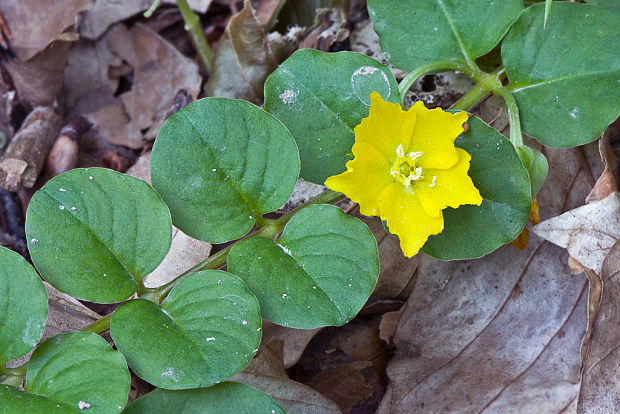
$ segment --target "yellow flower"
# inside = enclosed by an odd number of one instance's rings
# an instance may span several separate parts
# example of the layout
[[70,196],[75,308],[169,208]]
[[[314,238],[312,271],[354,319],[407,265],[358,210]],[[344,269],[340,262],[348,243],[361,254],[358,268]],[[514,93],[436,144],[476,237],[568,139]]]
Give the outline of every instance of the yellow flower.
[[428,110],[422,102],[417,102],[406,112],[399,105],[384,101],[377,92],[372,92],[369,114],[355,129],[355,143],[352,149],[354,159],[346,163],[347,171],[339,175],[327,178],[325,185],[331,189],[341,192],[359,204],[361,214],[378,216],[385,220],[391,232],[399,237],[402,250],[407,257],[415,255],[430,236],[441,232],[444,228],[443,209],[468,204],[481,205],[482,198],[467,173],[471,158],[467,151],[454,147],[454,140],[463,130],[462,126],[468,116],[466,112],[452,114],[439,109]]

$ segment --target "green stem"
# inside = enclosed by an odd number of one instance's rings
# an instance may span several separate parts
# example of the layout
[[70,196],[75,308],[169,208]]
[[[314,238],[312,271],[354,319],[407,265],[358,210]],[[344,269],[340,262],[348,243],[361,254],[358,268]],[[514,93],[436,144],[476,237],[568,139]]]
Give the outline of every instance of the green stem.
[[111,314],[108,314],[95,322],[92,324],[80,330],[83,332],[101,333],[109,329],[110,325]]
[[305,203],[279,218],[274,220],[268,219],[263,219],[263,227],[257,229],[218,252],[180,275],[175,279],[167,284],[155,289],[152,293],[158,296],[160,304],[164,300],[172,289],[185,277],[190,274],[200,271],[210,269],[218,269],[226,265],[227,256],[234,245],[240,241],[250,237],[256,237],[275,238],[284,228],[287,222],[296,214],[303,209],[311,205],[320,204],[331,204],[344,198],[344,194],[328,190],[307,203]]
[[505,87],[500,87],[493,90],[494,94],[501,96],[504,100],[506,104],[507,116],[508,114],[510,129],[510,140],[515,147],[523,146],[523,140],[520,122],[519,110],[513,94]]
[[157,8],[159,6],[160,0],[154,0],[150,7],[144,12],[143,16],[146,18],[150,18]]
[[470,91],[464,95],[450,107],[450,109],[457,110],[469,110],[490,93],[496,89],[502,86],[500,79],[504,72],[502,67],[494,72],[482,75],[479,80]]
[[190,8],[186,0],[177,0],[177,5],[185,23],[185,28],[190,34],[192,43],[196,51],[203,66],[209,74],[212,72],[212,67],[214,58],[213,53],[207,41],[201,26],[199,17]]
[[17,367],[13,368],[7,368],[2,364],[0,364],[0,383],[17,387],[21,385],[26,374],[28,363],[26,363]]

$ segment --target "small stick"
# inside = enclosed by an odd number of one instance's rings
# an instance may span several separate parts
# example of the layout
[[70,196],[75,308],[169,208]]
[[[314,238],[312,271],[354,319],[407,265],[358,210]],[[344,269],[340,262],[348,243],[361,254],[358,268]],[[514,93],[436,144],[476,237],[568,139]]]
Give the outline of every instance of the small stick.
[[47,156],[53,144],[60,126],[60,118],[51,107],[36,107],[25,119],[20,129],[11,141],[6,151],[0,160],[0,186],[9,191],[17,191],[24,187],[31,188],[35,183],[44,165]]

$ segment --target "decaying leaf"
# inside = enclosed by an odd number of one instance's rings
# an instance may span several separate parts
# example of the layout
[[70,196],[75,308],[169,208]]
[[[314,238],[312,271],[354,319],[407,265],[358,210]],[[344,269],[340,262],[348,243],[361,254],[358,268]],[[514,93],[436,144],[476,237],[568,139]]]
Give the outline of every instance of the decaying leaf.
[[[378,413],[443,412],[476,413],[549,413],[574,412],[579,388],[581,360],[579,351],[587,323],[587,284],[584,275],[572,275],[567,264],[568,255],[560,248],[534,237],[526,251],[521,252],[511,246],[505,246],[481,259],[465,261],[439,262],[427,256],[422,255],[415,285],[394,335],[395,355],[388,366],[389,386]],[[546,153],[551,165],[549,179],[537,197],[542,217],[556,216],[565,208],[573,208],[581,204],[590,189],[574,153],[569,150],[549,149]]]
[[584,266],[600,274],[603,262],[610,249],[620,237],[620,194],[616,192],[611,194],[605,199],[585,205],[543,222],[532,228],[533,232],[539,236],[559,246],[566,248],[571,256]]
[[133,69],[133,83],[131,89],[120,96],[120,103],[105,106],[86,116],[94,124],[93,129],[112,144],[136,148],[142,147],[146,141],[154,139],[168,112],[170,106],[179,90],[184,89],[194,97],[199,93],[201,81],[196,63],[183,55],[174,46],[147,27],[137,23],[131,30],[127,30],[124,25],[119,24],[110,29],[104,39],[108,44],[110,51],[129,64]]
[[0,7],[5,20],[11,32],[10,47],[19,59],[25,61],[31,58],[44,49],[60,36],[67,28],[75,24],[78,14],[94,5],[95,0],[50,0],[46,1],[36,0],[1,0]]
[[603,290],[600,306],[592,327],[592,332],[583,369],[581,389],[579,394],[578,413],[614,413],[620,411],[620,332],[617,328],[620,321],[620,315],[617,304],[620,293],[620,243],[616,242],[605,259],[602,268]]
[[246,0],[244,9],[231,18],[225,32],[217,46],[212,72],[210,77],[205,87],[205,93],[209,96],[242,99],[258,104],[262,101],[264,83],[267,77],[293,50],[291,43],[277,42],[278,48],[272,48],[250,2]]
[[44,50],[28,60],[13,59],[3,63],[10,74],[18,94],[20,100],[29,103],[34,106],[43,106],[55,104],[56,98],[62,87],[63,75],[64,68],[66,64],[70,42],[56,41]]
[[324,328],[306,329],[297,329],[280,326],[264,320],[262,325],[263,333],[261,341],[262,345],[275,341],[282,341],[282,363],[284,368],[289,368],[297,363],[302,355],[308,344],[315,335]]
[[616,173],[618,165],[617,160],[609,142],[609,128],[599,141],[599,151],[605,168],[603,172],[596,182],[594,187],[586,199],[587,203],[604,199],[612,193],[618,190],[618,184],[616,178]]
[[[146,10],[152,5],[154,0],[125,0],[121,1],[115,0],[97,0],[94,6],[85,15],[83,24],[80,33],[83,37],[93,40],[98,38],[111,26],[128,18]],[[205,13],[213,0],[188,0],[188,4],[191,8],[200,13]],[[162,4],[176,4],[176,0],[163,0]]]
[[342,413],[337,404],[325,397],[317,391],[309,387],[289,379],[284,378],[251,373],[241,372],[231,378],[232,381],[241,382],[256,388],[268,394],[288,413],[319,414],[340,414]]

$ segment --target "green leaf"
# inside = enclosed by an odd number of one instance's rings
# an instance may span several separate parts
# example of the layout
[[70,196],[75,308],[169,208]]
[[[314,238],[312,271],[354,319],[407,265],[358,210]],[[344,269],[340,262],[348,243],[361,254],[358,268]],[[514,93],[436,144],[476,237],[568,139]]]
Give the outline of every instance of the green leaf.
[[152,384],[165,389],[182,389],[209,386],[227,379],[245,367],[257,350],[261,336],[261,321],[258,302],[238,277],[223,271],[207,270],[186,276],[169,294],[161,309],[155,303],[142,299],[131,300],[120,306],[112,316],[110,333],[118,349],[124,354],[135,373]]
[[171,413],[184,414],[274,414],[285,414],[283,410],[265,393],[244,384],[233,382],[225,382],[211,387],[176,391],[157,389],[137,400],[125,409],[124,414],[167,414]]
[[378,91],[385,101],[400,103],[397,83],[390,69],[365,55],[349,52],[327,53],[309,49],[303,49],[297,51],[269,76],[265,85],[265,109],[276,116],[286,125],[297,142],[301,159],[301,177],[314,183],[323,184],[326,178],[343,172],[354,142],[354,129],[368,114],[371,91]]
[[12,359],[18,358],[28,353],[38,342],[41,338],[44,330],[48,314],[48,295],[41,280],[32,266],[25,261],[23,257],[16,253],[0,246],[0,310],[0,366]]
[[447,208],[443,211],[445,224],[443,232],[428,239],[422,250],[433,257],[444,260],[466,259],[484,256],[502,245],[511,241],[522,231],[528,219],[531,206],[531,193],[529,177],[511,143],[502,135],[477,117],[471,117],[468,122],[469,130],[454,141],[456,146],[466,150],[472,157],[469,174],[484,200],[481,206],[464,205],[456,209]]
[[252,237],[238,243],[231,250],[228,256],[228,269],[242,278],[259,301],[263,318],[284,326],[306,329],[330,325],[343,325],[352,319],[365,303],[375,287],[379,270],[379,263],[377,245],[373,235],[363,222],[344,213],[333,205],[312,205],[297,213],[287,224],[281,237],[277,241],[259,237]]
[[620,13],[620,2],[617,0],[586,0],[586,3],[589,3],[608,10],[613,11],[617,13]]
[[613,51],[617,49],[617,40],[620,36],[620,15],[593,6],[578,3],[556,2],[553,6],[546,28],[543,28],[544,4],[536,5],[526,9],[507,35],[502,47],[502,56],[510,82],[509,88],[515,96],[518,105],[524,132],[546,145],[556,147],[566,147],[584,144],[598,138],[610,123],[616,119],[620,113],[620,55]]
[[135,292],[139,281],[158,266],[169,250],[172,232],[170,214],[167,207],[151,187],[139,179],[107,169],[92,168],[71,170],[52,179],[36,192],[28,207],[26,218],[26,231],[29,251],[33,262],[43,278],[59,290],[79,299],[104,303],[118,302],[127,298]]
[[368,0],[368,7],[373,26],[379,36],[382,49],[389,61],[398,68],[411,72],[418,67],[436,61],[446,61],[446,68],[468,68],[475,70],[475,59],[489,52],[501,39],[522,10],[522,0]]
[[82,412],[107,414],[120,413],[127,401],[130,385],[130,375],[123,357],[119,352],[112,349],[103,338],[93,333],[73,332],[48,339],[35,350],[29,362],[26,379],[25,392],[21,392],[11,387],[0,386],[0,399],[2,403],[2,409],[7,409],[6,413],[78,413]]
[[535,197],[542,186],[548,174],[548,162],[545,156],[539,151],[533,148],[526,146],[521,146],[516,148],[517,153],[526,169],[528,172],[530,178],[532,198]]
[[546,25],[549,13],[551,9],[552,3],[553,0],[545,0],[545,12],[543,24],[543,27],[546,27]]
[[161,128],[154,145],[151,161],[152,182],[155,188],[170,207],[174,224],[187,234],[195,238],[214,243],[221,243],[238,238],[249,232],[260,215],[280,208],[288,199],[292,192],[299,174],[299,157],[296,145],[289,132],[277,119],[248,102],[221,98],[205,98],[187,106],[168,119]]

